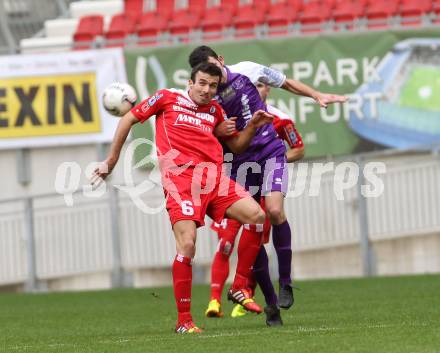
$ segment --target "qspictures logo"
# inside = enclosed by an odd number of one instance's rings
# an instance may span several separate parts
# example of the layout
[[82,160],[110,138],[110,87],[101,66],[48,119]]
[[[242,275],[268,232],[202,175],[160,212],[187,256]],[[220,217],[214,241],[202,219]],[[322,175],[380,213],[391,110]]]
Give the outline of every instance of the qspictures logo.
[[[182,206],[182,210],[186,212],[193,206],[199,204],[202,195],[212,192],[216,186],[216,182],[207,182],[203,175],[215,176],[221,173],[229,179],[232,169],[236,170],[235,177],[239,184],[243,185],[252,180],[256,173],[262,175],[263,185],[250,185],[249,194],[264,193],[267,185],[285,183],[284,194],[286,198],[298,198],[306,195],[310,197],[320,197],[322,190],[321,185],[324,178],[331,177],[333,196],[340,201],[344,200],[347,191],[357,187],[360,180],[364,180],[360,188],[362,196],[369,198],[380,197],[384,191],[384,183],[380,175],[386,174],[386,165],[382,162],[368,162],[361,166],[354,162],[346,161],[338,163],[330,162],[294,163],[293,172],[280,178],[274,171],[280,168],[276,160],[267,160],[263,168],[260,163],[250,162],[235,165],[231,154],[225,154],[225,161],[219,170],[217,165],[211,163],[176,165],[173,160],[181,153],[174,149],[161,156],[161,167],[178,176],[193,167],[194,172],[191,184],[191,200],[181,200],[179,194],[175,192],[175,186],[170,178],[161,174],[157,160],[149,155],[137,163],[133,163],[135,150],[140,147],[145,149],[145,145],[154,149],[155,145],[152,141],[143,138],[132,140],[119,162],[122,166],[124,183],[112,186],[127,194],[132,201],[140,211],[146,214],[158,214],[165,208],[166,202],[165,197],[161,204],[157,206],[157,199],[153,199],[152,192],[155,187],[164,188],[169,196],[175,198],[176,202]],[[78,162],[63,162],[57,169],[54,186],[57,193],[62,194],[67,206],[74,206],[74,193],[81,190],[84,196],[96,199],[105,195],[108,191],[108,181],[102,180],[94,186],[90,184],[80,185],[81,175],[84,171],[87,178],[91,179],[93,172],[100,162],[91,162],[83,172]],[[150,173],[139,183],[134,182],[133,171],[148,164],[155,166]],[[228,188],[220,187],[218,193],[224,192]],[[154,201],[154,205],[150,201]]]

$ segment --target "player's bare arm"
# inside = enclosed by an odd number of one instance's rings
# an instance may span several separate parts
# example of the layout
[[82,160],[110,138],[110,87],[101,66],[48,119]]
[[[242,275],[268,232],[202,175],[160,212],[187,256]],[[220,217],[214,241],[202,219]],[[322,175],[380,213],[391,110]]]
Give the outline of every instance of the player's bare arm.
[[287,150],[286,153],[287,162],[290,163],[295,162],[302,159],[303,158],[305,154],[305,150],[304,147],[299,147],[295,148],[292,148]]
[[139,121],[130,111],[121,118],[121,119],[116,130],[110,150],[108,157],[103,161],[99,167],[95,169],[91,179],[91,184],[94,185],[98,183],[100,179],[104,179],[111,173],[119,158],[122,147],[125,142],[130,131],[131,127]]
[[214,131],[214,135],[218,138],[223,138],[228,137],[232,135],[236,132],[236,117],[233,117],[217,125],[217,126]]
[[244,152],[248,148],[250,143],[252,139],[255,135],[258,128],[268,123],[272,123],[274,116],[262,110],[259,110],[254,113],[252,118],[249,121],[246,127],[242,130],[235,136],[228,139],[224,140],[224,142],[229,148],[233,153],[239,154]]
[[294,94],[313,98],[321,107],[326,108],[329,104],[338,103],[343,103],[347,101],[348,97],[340,95],[323,93],[318,91],[307,85],[297,80],[291,79],[286,79],[284,84],[280,87]]

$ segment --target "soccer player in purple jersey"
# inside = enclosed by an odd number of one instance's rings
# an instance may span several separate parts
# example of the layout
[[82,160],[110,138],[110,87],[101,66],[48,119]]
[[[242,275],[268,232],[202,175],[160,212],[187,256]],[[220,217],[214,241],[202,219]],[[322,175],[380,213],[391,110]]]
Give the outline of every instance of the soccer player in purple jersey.
[[[273,125],[269,124],[259,128],[247,150],[239,155],[232,154],[231,178],[241,183],[245,182],[246,189],[250,191],[251,187],[258,186],[258,191],[252,196],[259,201],[261,194],[265,199],[266,212],[273,227],[273,241],[278,256],[280,276],[279,281],[279,305],[283,308],[289,308],[293,303],[293,295],[291,281],[291,261],[292,257],[291,242],[291,230],[285,215],[283,203],[288,184],[288,177],[285,154],[286,149],[282,141],[278,138]],[[247,61],[226,67],[223,57],[218,55],[212,48],[205,46],[199,46],[192,51],[189,58],[191,68],[202,62],[210,62],[215,64],[222,70],[223,76],[216,97],[228,116],[238,117],[235,122],[237,130],[245,128],[253,113],[259,109],[268,110],[263,102],[255,85],[259,81],[274,87],[282,88],[294,94],[311,97],[322,107],[327,107],[329,103],[344,103],[348,97],[320,92],[299,81],[287,78],[281,72],[259,64]],[[258,171],[252,169],[252,174],[248,175],[246,162],[256,162],[260,167]],[[224,145],[224,152],[227,157],[231,151]],[[229,158],[224,161],[230,162]]]

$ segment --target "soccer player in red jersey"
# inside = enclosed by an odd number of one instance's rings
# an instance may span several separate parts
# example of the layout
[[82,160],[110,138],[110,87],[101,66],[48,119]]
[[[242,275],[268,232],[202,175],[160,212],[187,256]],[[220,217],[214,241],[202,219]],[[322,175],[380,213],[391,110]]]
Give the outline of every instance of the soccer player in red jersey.
[[[212,229],[217,232],[219,239],[219,245],[212,264],[211,273],[211,299],[206,314],[209,317],[218,317],[224,315],[221,311],[221,296],[224,284],[229,274],[229,258],[233,249],[236,237],[241,227],[241,224],[233,220],[224,219],[220,224],[213,224]],[[263,245],[258,255],[253,269],[255,278],[263,292],[267,306],[265,309],[266,317],[266,323],[270,326],[281,325],[282,321],[278,304],[278,299],[274,289],[269,275],[268,260],[266,251]],[[289,148],[286,152],[286,157],[288,162],[293,162],[302,159],[304,155],[304,145],[301,136],[296,129],[293,121],[288,115],[273,107],[268,105],[266,110],[275,116],[273,124],[279,137],[286,142]],[[265,103],[270,92],[270,86],[259,81],[256,86],[263,101]],[[263,243],[268,243],[271,226],[267,218],[264,227]],[[243,308],[239,305],[234,307],[231,316],[236,317],[244,315]],[[250,230],[246,228],[243,231],[245,235]]]
[[[92,184],[99,182],[110,174],[118,160],[122,147],[132,126],[137,123],[146,121],[151,116],[156,115],[156,143],[167,208],[175,237],[177,253],[173,265],[173,285],[178,314],[176,332],[181,333],[202,332],[194,323],[190,312],[192,275],[192,260],[195,255],[196,228],[204,225],[205,213],[219,223],[225,216],[246,224],[264,223],[265,213],[254,199],[238,184],[222,173],[223,154],[221,145],[214,135],[216,127],[225,122],[226,116],[219,104],[212,99],[216,92],[222,74],[217,66],[207,63],[203,63],[193,68],[188,92],[171,89],[161,90],[137,105],[121,119],[118,125],[108,158],[94,172]],[[254,301],[247,287],[252,267],[260,247],[262,234],[245,237],[238,245],[239,261],[234,281],[228,293],[230,300],[243,305],[247,310],[260,313],[262,309]],[[238,153],[246,149],[258,128],[273,121],[273,116],[261,110],[254,113],[246,129],[234,134],[223,142]]]

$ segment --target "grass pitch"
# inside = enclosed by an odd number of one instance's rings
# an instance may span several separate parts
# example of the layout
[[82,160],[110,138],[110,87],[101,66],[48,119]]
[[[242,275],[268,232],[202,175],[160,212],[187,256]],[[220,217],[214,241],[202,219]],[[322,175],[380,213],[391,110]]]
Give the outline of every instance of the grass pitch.
[[[208,301],[209,291],[208,286],[197,286],[193,288],[193,312],[196,323],[206,331],[199,335],[178,335],[172,332],[175,322],[175,307],[171,288],[143,289],[130,289],[94,292],[39,294],[0,294],[0,352],[181,352],[264,352],[275,353],[282,352],[339,353],[360,352],[383,353],[440,353],[440,275],[424,276],[296,282],[296,286],[301,288],[295,292],[295,306],[287,311],[283,311],[284,326],[280,328],[269,328],[264,325],[265,315],[249,315],[236,319],[228,317],[233,305],[224,302],[225,317],[221,319],[207,319],[202,315]],[[257,299],[262,303],[261,294]]]

